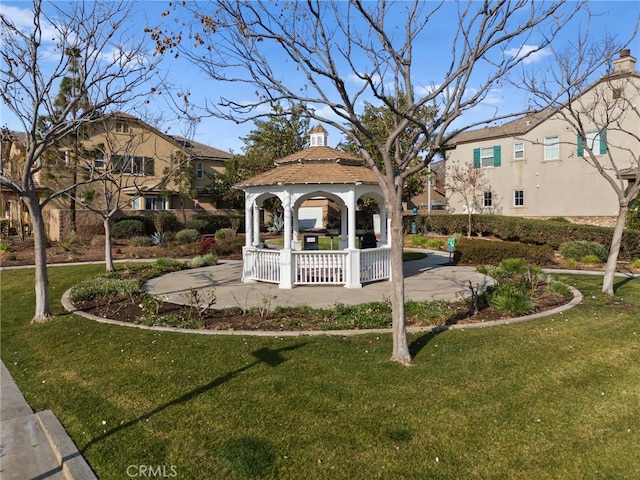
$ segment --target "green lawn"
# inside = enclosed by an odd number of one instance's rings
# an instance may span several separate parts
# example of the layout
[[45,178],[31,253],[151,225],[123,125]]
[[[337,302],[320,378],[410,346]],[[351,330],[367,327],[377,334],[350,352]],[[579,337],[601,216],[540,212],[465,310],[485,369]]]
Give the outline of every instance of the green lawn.
[[105,268],[96,266],[50,268],[52,295],[59,318],[47,324],[29,325],[33,310],[33,269],[6,271],[1,273],[1,356],[34,409],[53,409],[101,479],[126,479],[129,465],[166,465],[166,472],[180,479],[253,478],[317,479],[426,478],[449,479],[497,478],[514,479],[640,479],[640,280],[618,280],[615,300],[599,294],[601,277],[568,275],[562,278],[582,290],[586,298],[580,307],[548,319],[501,327],[409,336],[416,364],[408,369],[390,362],[391,342],[390,335],[368,335],[346,338],[324,337],[275,338],[215,336],[157,332],[99,324],[61,311],[58,298],[70,285]]

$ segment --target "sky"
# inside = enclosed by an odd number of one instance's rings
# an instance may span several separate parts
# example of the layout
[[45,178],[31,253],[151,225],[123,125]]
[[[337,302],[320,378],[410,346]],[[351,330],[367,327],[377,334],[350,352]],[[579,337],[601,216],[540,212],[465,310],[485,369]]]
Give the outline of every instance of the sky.
[[[200,69],[183,58],[176,59],[167,54],[160,64],[161,73],[175,88],[173,99],[177,92],[189,90],[191,103],[197,106],[207,101],[216,103],[223,96],[242,102],[254,93],[236,83],[224,83],[211,80]],[[447,31],[456,25],[453,2],[447,2],[437,22],[430,23],[422,40],[425,45],[416,45],[416,76],[424,86],[438,82],[438,71],[449,62],[449,47],[446,42]],[[593,14],[589,32],[591,37],[597,39],[607,34],[617,35],[620,39],[629,38],[640,15],[640,0],[610,1],[589,1],[589,8]],[[200,121],[192,138],[197,141],[232,153],[241,153],[243,144],[242,139],[254,126],[252,122],[241,124],[213,118],[207,118]],[[521,91],[503,84],[492,91],[483,104],[465,116],[461,121],[469,123],[482,119],[491,118],[496,112],[519,111],[526,107],[525,97]],[[138,1],[134,3],[135,15],[130,16],[130,31],[143,36],[145,27],[163,24],[174,17],[163,17],[161,13],[169,8],[169,1],[159,0],[155,1]],[[181,121],[168,100],[172,94],[168,92],[152,97],[146,107],[152,115],[161,117],[160,129],[174,135],[183,135],[187,133],[187,124]],[[0,11],[17,24],[28,28],[32,19],[31,2],[0,0]],[[22,130],[21,125],[4,104],[0,106],[0,124],[8,126],[11,130]],[[561,47],[574,40],[578,33],[578,26],[563,28],[556,44]],[[543,52],[527,62],[526,68],[539,68],[550,59]],[[284,62],[274,55],[273,68],[287,75],[292,64]],[[342,138],[338,131],[328,128],[330,145],[335,146]],[[632,55],[638,58],[640,54],[640,39],[637,35],[630,45]],[[149,54],[153,51],[150,45]]]

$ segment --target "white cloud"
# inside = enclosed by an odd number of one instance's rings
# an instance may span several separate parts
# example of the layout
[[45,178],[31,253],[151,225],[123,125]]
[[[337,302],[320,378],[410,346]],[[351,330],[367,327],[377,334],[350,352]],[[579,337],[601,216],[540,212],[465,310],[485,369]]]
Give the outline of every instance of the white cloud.
[[546,48],[539,50],[539,46],[523,44],[520,48],[513,48],[505,51],[506,54],[510,56],[519,59],[523,59],[523,63],[526,65],[538,62],[551,55],[552,54],[550,50]]
[[[18,30],[23,33],[32,32],[34,28],[34,18],[33,11],[28,8],[21,8],[13,6],[4,5],[0,5],[0,12],[13,23]],[[41,28],[43,41],[48,42],[56,41],[60,36],[59,32],[48,22],[43,19],[42,20]]]

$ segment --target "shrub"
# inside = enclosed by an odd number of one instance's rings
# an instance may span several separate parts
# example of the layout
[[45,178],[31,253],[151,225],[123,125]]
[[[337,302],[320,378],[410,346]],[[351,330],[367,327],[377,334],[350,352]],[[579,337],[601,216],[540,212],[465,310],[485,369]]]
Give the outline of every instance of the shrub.
[[91,238],[90,243],[90,245],[95,246],[104,246],[106,242],[106,236],[104,235],[95,235]]
[[89,301],[98,298],[113,297],[121,295],[136,295],[142,293],[138,280],[132,279],[122,279],[111,277],[106,275],[102,275],[81,282],[72,288],[70,294],[70,299],[72,302]]
[[146,236],[135,236],[130,239],[130,245],[136,247],[145,247],[152,246],[152,240],[150,237]]
[[195,257],[189,262],[189,266],[195,268],[199,267],[217,265],[217,256],[214,254],[208,254],[206,255],[200,255]]
[[215,232],[215,238],[220,240],[235,237],[235,232],[230,228],[222,228]]
[[162,245],[166,242],[166,238],[164,232],[154,232],[156,233],[152,234],[151,239],[153,245]]
[[243,237],[234,237],[217,241],[214,245],[213,252],[220,256],[241,255],[245,240]]
[[407,237],[407,242],[409,246],[416,247],[423,247],[426,243],[428,238],[422,235],[409,235],[411,236]]
[[200,244],[198,249],[198,253],[203,254],[205,254],[214,251],[216,242],[215,238],[209,237],[204,237],[200,240]]
[[199,231],[195,229],[184,229],[176,233],[176,240],[180,243],[186,244],[187,243],[193,243],[200,240],[201,235]]
[[427,240],[425,244],[425,247],[431,249],[442,249],[445,245],[445,241],[442,239],[434,239],[432,238]]
[[552,294],[561,296],[567,299],[571,298],[573,296],[569,287],[565,284],[561,282],[557,281],[552,281],[547,287],[547,291]]
[[162,257],[155,260],[155,265],[164,270],[179,269],[183,267],[183,263],[181,260],[173,259],[166,257]]
[[632,264],[632,267],[635,269],[640,269],[640,259],[635,259]]
[[125,219],[113,224],[111,231],[113,238],[131,238],[137,236],[143,236],[145,233],[145,226],[144,222],[138,219]]
[[162,232],[174,231],[178,230],[179,223],[176,217],[173,213],[167,212],[158,212],[153,217],[153,221],[156,232]]
[[527,315],[535,311],[535,303],[525,294],[515,291],[507,291],[507,292],[495,294],[490,300],[489,304],[499,311],[510,315],[514,315],[518,316]]
[[206,220],[197,218],[190,218],[185,221],[183,225],[183,229],[195,230],[201,234],[209,233],[210,228],[209,224]]
[[473,265],[483,264],[490,265],[498,265],[504,258],[521,258],[528,264],[544,266],[553,264],[554,250],[548,246],[529,245],[515,242],[498,242],[479,239],[470,239],[462,238],[456,242],[454,257],[455,261]]
[[607,248],[596,242],[585,240],[579,240],[564,243],[560,245],[559,252],[562,257],[566,259],[570,259],[581,260],[588,256],[593,255],[603,262],[607,260],[608,254]]

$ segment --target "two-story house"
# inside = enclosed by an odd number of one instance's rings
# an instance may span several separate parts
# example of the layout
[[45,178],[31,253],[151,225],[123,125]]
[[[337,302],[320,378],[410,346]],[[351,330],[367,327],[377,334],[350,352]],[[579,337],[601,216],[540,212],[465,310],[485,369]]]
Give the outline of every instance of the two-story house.
[[[101,226],[101,219],[82,206],[87,205],[96,210],[119,208],[123,210],[188,210],[196,208],[215,209],[216,205],[203,192],[210,181],[211,176],[224,171],[225,163],[232,155],[227,152],[181,137],[169,135],[133,116],[123,113],[114,113],[86,125],[72,138],[67,138],[47,153],[44,163],[45,167],[34,178],[43,190],[57,191],[76,182],[82,183],[75,191],[77,222]],[[58,240],[69,235],[70,196],[61,196],[48,204],[44,212],[49,240]],[[3,201],[3,212],[6,217],[16,218],[18,203],[16,197],[9,206],[11,200]],[[21,142],[17,141],[12,144],[12,162],[18,161]],[[14,134],[16,141],[25,135]]]
[[[619,113],[607,119],[607,113],[616,110],[616,98],[624,97],[628,105],[640,106],[640,75],[635,70],[635,59],[628,50],[622,50],[620,58],[615,59],[613,72],[604,76],[580,94],[573,105],[564,105],[560,110],[534,112],[502,125],[461,132],[449,142],[447,156],[447,171],[459,163],[472,163],[475,168],[482,169],[486,182],[485,191],[479,192],[473,205],[466,205],[461,195],[447,190],[448,205],[451,213],[467,213],[471,208],[474,213],[487,213],[536,218],[562,217],[573,222],[606,225],[613,225],[618,214],[618,198],[611,186],[593,165],[585,149],[585,141],[605,170],[614,171],[612,160],[620,171],[616,179],[625,182],[634,182],[638,174],[640,119],[637,114]],[[595,122],[588,114],[582,116],[586,123],[582,135],[562,115],[569,106],[576,108],[603,108],[602,121]]]

